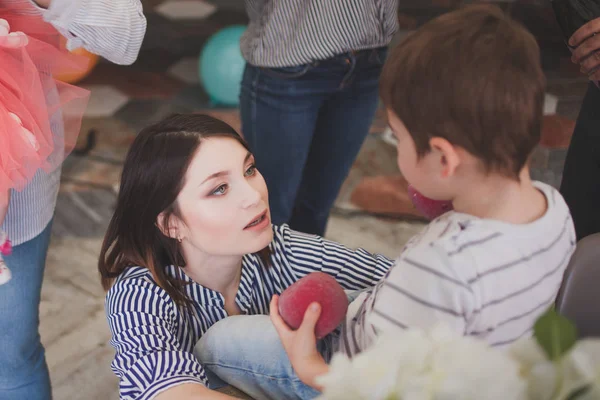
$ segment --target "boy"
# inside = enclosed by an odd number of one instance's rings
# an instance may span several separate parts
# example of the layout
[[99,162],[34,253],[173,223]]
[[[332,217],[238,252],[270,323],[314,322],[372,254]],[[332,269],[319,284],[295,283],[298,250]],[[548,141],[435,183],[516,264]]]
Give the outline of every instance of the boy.
[[[540,65],[539,49],[532,35],[494,6],[475,5],[446,14],[426,24],[397,47],[385,64],[380,84],[381,95],[386,106],[390,125],[398,140],[398,165],[405,178],[424,195],[438,200],[452,200],[455,209],[431,222],[424,231],[410,241],[394,266],[371,293],[363,293],[350,305],[337,349],[351,356],[368,347],[379,333],[408,328],[429,328],[441,321],[465,335],[476,336],[494,346],[502,347],[530,333],[536,318],[553,303],[575,244],[574,230],[568,209],[559,193],[548,185],[531,181],[527,164],[540,137],[545,81]],[[319,390],[315,377],[327,372],[327,364],[315,347],[314,326],[319,314],[318,304],[308,308],[303,325],[296,331],[289,330],[278,314],[275,296],[270,307],[272,319],[296,373],[303,382]]]

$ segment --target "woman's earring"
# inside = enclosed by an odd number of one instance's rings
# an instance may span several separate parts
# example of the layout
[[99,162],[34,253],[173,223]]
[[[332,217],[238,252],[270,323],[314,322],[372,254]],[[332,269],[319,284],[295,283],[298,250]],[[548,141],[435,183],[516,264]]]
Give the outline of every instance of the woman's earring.
[[182,239],[179,237],[178,236],[176,240],[179,242],[177,243],[180,243],[182,242]]

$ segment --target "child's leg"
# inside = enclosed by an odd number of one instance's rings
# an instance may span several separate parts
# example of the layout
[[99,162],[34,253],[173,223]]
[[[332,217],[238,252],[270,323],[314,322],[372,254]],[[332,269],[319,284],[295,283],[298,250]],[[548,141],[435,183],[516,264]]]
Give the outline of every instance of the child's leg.
[[[228,383],[245,392],[256,400],[271,399],[281,400],[292,399],[311,399],[318,396],[319,392],[304,384],[295,374],[284,349],[269,317],[265,315],[255,315],[251,316],[234,316],[223,319],[211,327],[203,336],[195,347],[194,354],[208,371]],[[331,335],[319,342],[319,350],[327,362],[331,357],[335,338]]]

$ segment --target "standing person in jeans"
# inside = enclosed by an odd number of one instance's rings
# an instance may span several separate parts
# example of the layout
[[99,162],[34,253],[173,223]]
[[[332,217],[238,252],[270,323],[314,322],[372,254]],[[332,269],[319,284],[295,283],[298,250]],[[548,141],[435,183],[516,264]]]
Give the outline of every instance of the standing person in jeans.
[[389,42],[397,28],[397,0],[291,0],[287,1],[246,0],[250,24],[241,41],[242,53],[247,62],[242,81],[241,98],[242,132],[256,158],[258,167],[268,184],[272,220],[274,224],[288,223],[292,229],[319,235],[324,234],[331,208],[368,132],[378,104],[378,80]]
[[571,36],[568,43],[572,48],[572,61],[581,65],[581,72],[589,76],[590,82],[576,124],[566,158],[560,190],[570,209],[574,222],[578,239],[600,231],[600,90],[599,86],[600,78],[600,34],[600,18],[596,18],[584,25]]
[[[14,247],[11,255],[4,258],[12,274],[12,280],[0,287],[0,400],[47,400],[51,398],[51,386],[43,348],[39,333],[39,307],[46,255],[50,238],[51,224],[59,188],[60,167],[49,173],[39,170],[21,192],[12,190],[5,220],[0,230],[7,233]],[[67,48],[82,47],[118,64],[132,64],[136,59],[145,33],[146,23],[140,0],[39,0],[35,3],[28,0],[0,0],[0,14],[33,19],[42,24],[42,18],[67,39]],[[63,135],[66,128],[60,109],[50,116],[50,130],[57,136]],[[46,102],[53,104],[57,95],[57,89],[47,89]]]

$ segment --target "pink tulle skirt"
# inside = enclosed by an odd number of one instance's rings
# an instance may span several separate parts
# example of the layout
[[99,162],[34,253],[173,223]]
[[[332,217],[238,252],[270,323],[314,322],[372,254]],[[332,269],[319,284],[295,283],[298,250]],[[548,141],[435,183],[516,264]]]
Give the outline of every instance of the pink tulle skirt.
[[0,196],[5,196],[9,189],[22,190],[39,169],[50,172],[58,167],[74,147],[81,127],[81,122],[89,97],[89,91],[53,79],[54,74],[75,72],[87,67],[88,59],[69,53],[61,43],[61,35],[38,14],[23,15],[23,11],[31,6],[25,2],[18,6],[5,6],[0,3]]

